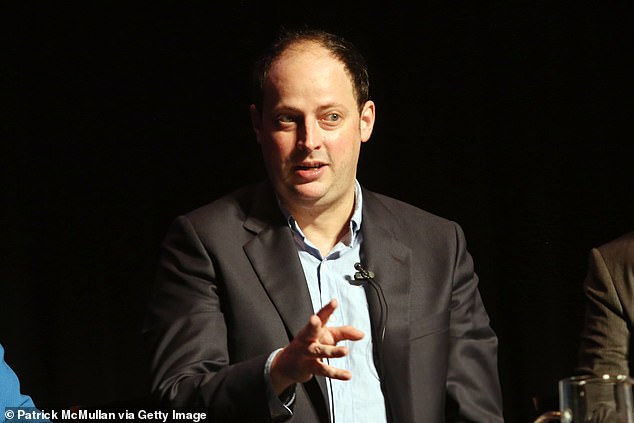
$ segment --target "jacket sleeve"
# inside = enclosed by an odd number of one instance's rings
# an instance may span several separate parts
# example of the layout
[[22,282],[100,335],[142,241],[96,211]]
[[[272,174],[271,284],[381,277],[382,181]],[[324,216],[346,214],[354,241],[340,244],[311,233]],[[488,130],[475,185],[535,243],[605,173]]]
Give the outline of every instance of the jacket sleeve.
[[454,282],[450,308],[451,313],[447,383],[447,422],[502,422],[502,401],[497,368],[497,338],[489,324],[489,318],[482,301],[477,287],[478,279],[474,271],[473,261],[466,248],[464,236],[459,226],[455,225],[456,244],[454,273],[453,278]]
[[612,275],[603,255],[599,249],[592,249],[589,258],[589,269],[583,287],[586,302],[584,327],[581,335],[579,355],[579,373],[603,374],[607,373],[628,374],[628,360],[631,336],[621,298],[622,294],[618,292],[618,285]]
[[268,355],[261,355],[235,364],[230,362],[227,338],[228,327],[223,311],[222,296],[223,286],[212,256],[205,248],[187,217],[179,217],[170,229],[161,249],[154,291],[144,329],[144,337],[150,354],[151,384],[152,391],[162,405],[174,408],[205,410],[212,421],[268,421],[264,369]]

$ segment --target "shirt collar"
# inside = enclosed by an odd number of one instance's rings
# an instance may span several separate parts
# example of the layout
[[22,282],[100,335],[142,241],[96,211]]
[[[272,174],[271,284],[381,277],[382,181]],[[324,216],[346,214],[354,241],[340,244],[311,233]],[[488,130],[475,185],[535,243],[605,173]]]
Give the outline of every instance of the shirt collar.
[[[355,179],[355,199],[353,213],[348,224],[349,225],[349,229],[347,233],[340,242],[344,243],[347,246],[351,246],[355,244],[361,227],[362,217],[362,204],[363,200],[362,195],[362,190],[359,182]],[[305,236],[296,221],[287,209],[282,204],[278,199],[278,203],[281,210],[287,221],[289,226],[293,232],[301,237],[302,241],[306,242]]]

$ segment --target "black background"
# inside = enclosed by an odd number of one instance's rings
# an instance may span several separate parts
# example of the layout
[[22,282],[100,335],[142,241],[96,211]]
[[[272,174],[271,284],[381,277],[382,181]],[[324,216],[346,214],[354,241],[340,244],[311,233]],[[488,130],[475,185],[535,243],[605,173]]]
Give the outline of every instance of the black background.
[[632,3],[539,1],[426,3],[410,7],[356,1],[347,3],[233,2],[230,6],[197,1],[184,4],[98,3],[69,6],[3,2],[1,7],[2,195],[0,338],[8,362],[20,376],[23,389],[42,408],[105,404],[145,397],[147,390],[147,365],[139,337],[159,245],[171,219],[239,186],[265,177],[248,118],[250,63],[281,27],[308,24],[337,32],[353,41],[366,54],[371,70],[371,95],[377,105],[377,121],[372,140],[363,147],[358,179],[365,185],[461,223],[481,280],[480,289],[500,341],[499,362],[508,422],[527,422],[535,416],[531,396],[555,394],[557,380],[573,373],[583,308],[581,288],[589,249],[634,229],[632,150]]

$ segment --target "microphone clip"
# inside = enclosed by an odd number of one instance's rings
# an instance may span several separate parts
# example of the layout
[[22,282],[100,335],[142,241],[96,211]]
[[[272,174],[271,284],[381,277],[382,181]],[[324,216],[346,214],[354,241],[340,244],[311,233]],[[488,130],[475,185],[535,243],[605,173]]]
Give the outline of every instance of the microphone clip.
[[373,279],[375,276],[374,272],[368,270],[360,263],[356,263],[354,266],[357,271],[354,276],[355,281],[356,280],[366,280]]

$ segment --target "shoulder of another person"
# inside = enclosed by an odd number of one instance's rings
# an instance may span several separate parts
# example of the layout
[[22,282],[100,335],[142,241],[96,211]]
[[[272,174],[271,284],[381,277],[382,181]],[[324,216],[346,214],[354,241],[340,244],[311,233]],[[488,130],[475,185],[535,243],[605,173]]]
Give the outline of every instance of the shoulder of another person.
[[634,246],[634,231],[624,234],[617,238],[608,242],[599,248],[607,248],[616,247],[621,248],[630,246]]
[[634,232],[630,232],[605,244],[604,244],[597,248],[603,257],[610,260],[614,260],[632,263],[634,266]]

